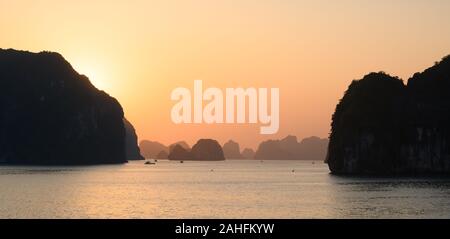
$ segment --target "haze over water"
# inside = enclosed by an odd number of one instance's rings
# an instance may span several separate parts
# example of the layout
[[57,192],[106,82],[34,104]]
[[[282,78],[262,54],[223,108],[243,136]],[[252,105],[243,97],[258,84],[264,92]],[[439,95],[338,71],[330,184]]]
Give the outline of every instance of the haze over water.
[[46,167],[0,166],[0,218],[450,218],[450,178],[395,179],[385,178],[363,178],[341,177],[330,175],[327,166],[321,162],[303,161],[286,161],[228,160],[223,162],[186,162],[182,164],[178,162],[160,161],[155,165],[145,165],[142,161],[119,165],[80,167]]

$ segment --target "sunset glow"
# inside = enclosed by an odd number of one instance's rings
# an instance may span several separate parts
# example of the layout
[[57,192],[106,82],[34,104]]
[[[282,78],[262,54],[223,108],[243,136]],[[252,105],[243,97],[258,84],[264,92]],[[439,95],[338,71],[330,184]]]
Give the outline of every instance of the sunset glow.
[[[135,126],[139,139],[155,140],[168,144],[182,139],[192,144],[198,139],[206,136],[214,138],[223,143],[230,139],[237,141],[244,147],[256,147],[261,140],[280,138],[290,134],[303,138],[314,135],[326,138],[330,131],[330,120],[336,104],[352,80],[361,78],[368,72],[382,70],[406,80],[419,69],[425,69],[450,52],[450,1],[442,0],[421,1],[409,0],[387,1],[348,0],[340,1],[162,1],[62,1],[52,0],[30,1],[20,0],[14,1],[0,0],[0,47],[21,49],[36,52],[47,50],[61,53],[80,74],[87,75],[95,86],[119,100],[127,117]],[[174,103],[170,98],[170,93],[177,87],[190,87],[195,79],[203,80],[204,87],[232,88],[241,87],[280,88],[280,128],[276,135],[259,135],[259,126],[250,124],[234,125],[215,124],[211,125],[174,124],[170,118],[170,112]]]

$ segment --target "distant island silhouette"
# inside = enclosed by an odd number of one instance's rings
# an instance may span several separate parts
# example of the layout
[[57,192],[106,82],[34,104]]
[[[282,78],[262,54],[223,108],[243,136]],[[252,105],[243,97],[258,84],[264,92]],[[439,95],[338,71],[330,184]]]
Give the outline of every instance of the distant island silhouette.
[[169,145],[168,149],[169,147],[169,151],[168,153],[172,152],[172,151],[176,145],[179,145],[185,149],[189,151],[191,150],[191,148],[188,143],[187,143],[184,141],[179,141],[177,142],[170,145]]
[[106,93],[94,87],[86,76],[78,74],[66,60],[59,53],[47,52],[34,53],[10,49],[6,50],[0,48],[0,163],[13,164],[60,165],[75,165],[117,163],[123,163],[127,162],[124,118],[124,114],[121,106],[117,100]]
[[255,154],[254,158],[260,160],[324,160],[326,156],[327,149],[328,143],[328,139],[322,139],[318,137],[313,136],[313,137],[306,138],[299,142],[298,141],[296,136],[288,136],[280,140],[270,140],[262,142],[259,146]]
[[139,147],[141,151],[143,156],[148,159],[167,159],[169,154],[174,150],[175,146],[179,145],[181,147],[189,151],[191,150],[190,146],[184,141],[179,141],[168,146],[165,145],[157,141],[143,140],[139,143]]
[[176,144],[168,156],[169,161],[170,160],[193,160],[194,157],[193,156],[191,152],[180,145],[178,144]]
[[243,157],[240,151],[240,147],[238,143],[232,140],[228,140],[223,146],[223,148],[224,154],[226,159],[242,159]]
[[169,147],[168,147],[161,143],[156,141],[144,140],[142,140],[139,144],[139,146],[141,153],[144,157],[148,159],[152,159],[157,158],[157,154],[158,156],[161,152],[165,152],[168,156],[169,152]]
[[215,140],[211,139],[199,139],[190,151],[182,146],[181,144],[176,144],[173,149],[168,156],[169,160],[180,160],[184,161],[184,160],[207,161],[220,161],[225,160],[225,157],[222,148],[219,143]]
[[160,151],[160,153],[158,153],[155,157],[155,159],[168,159],[168,155],[169,156],[167,152],[165,151]]
[[241,154],[244,159],[254,159],[255,153],[255,151],[253,149],[249,148],[245,148],[242,152]]
[[450,174],[450,56],[447,56],[433,66],[423,72],[414,74],[405,85],[402,80],[382,72],[367,74],[363,79],[352,82],[337,106],[332,118],[330,139],[327,162],[332,173],[337,174],[390,175],[409,174],[415,175],[422,174]]
[[[317,160],[324,161],[326,157],[328,143],[328,139],[324,139],[314,136],[306,138],[298,142],[296,136],[288,136],[280,140],[270,140],[261,142],[256,152],[250,148],[245,148],[241,153],[239,143],[229,139],[222,147],[216,140],[210,139],[199,140],[195,146],[200,148],[194,150],[194,147],[190,148],[188,144],[184,141],[180,141],[167,146],[156,141],[145,140],[141,141],[140,145],[141,151],[145,158],[152,159],[187,160],[201,160],[210,161],[225,160],[220,156],[222,153],[225,159],[276,160]],[[206,152],[211,150],[216,152],[212,152],[210,156],[204,157],[208,153]],[[216,155],[213,158],[211,155]],[[197,154],[195,156],[193,152]]]

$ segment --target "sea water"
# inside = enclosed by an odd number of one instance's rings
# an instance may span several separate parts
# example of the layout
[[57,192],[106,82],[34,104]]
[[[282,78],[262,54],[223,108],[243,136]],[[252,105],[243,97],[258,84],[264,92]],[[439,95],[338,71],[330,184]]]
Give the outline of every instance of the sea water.
[[0,166],[0,218],[450,218],[450,178],[372,178],[342,177],[330,175],[326,164],[318,161],[289,161],[229,160],[221,162],[159,161],[154,165],[144,165],[143,160],[121,165],[113,165],[78,167],[42,167],[20,166]]

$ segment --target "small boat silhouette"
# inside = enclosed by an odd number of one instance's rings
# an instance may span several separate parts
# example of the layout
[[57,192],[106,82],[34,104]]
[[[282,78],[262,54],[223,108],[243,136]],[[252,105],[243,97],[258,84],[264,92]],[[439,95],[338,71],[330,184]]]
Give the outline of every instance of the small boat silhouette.
[[152,165],[157,164],[155,162],[147,161],[144,163],[147,165]]

